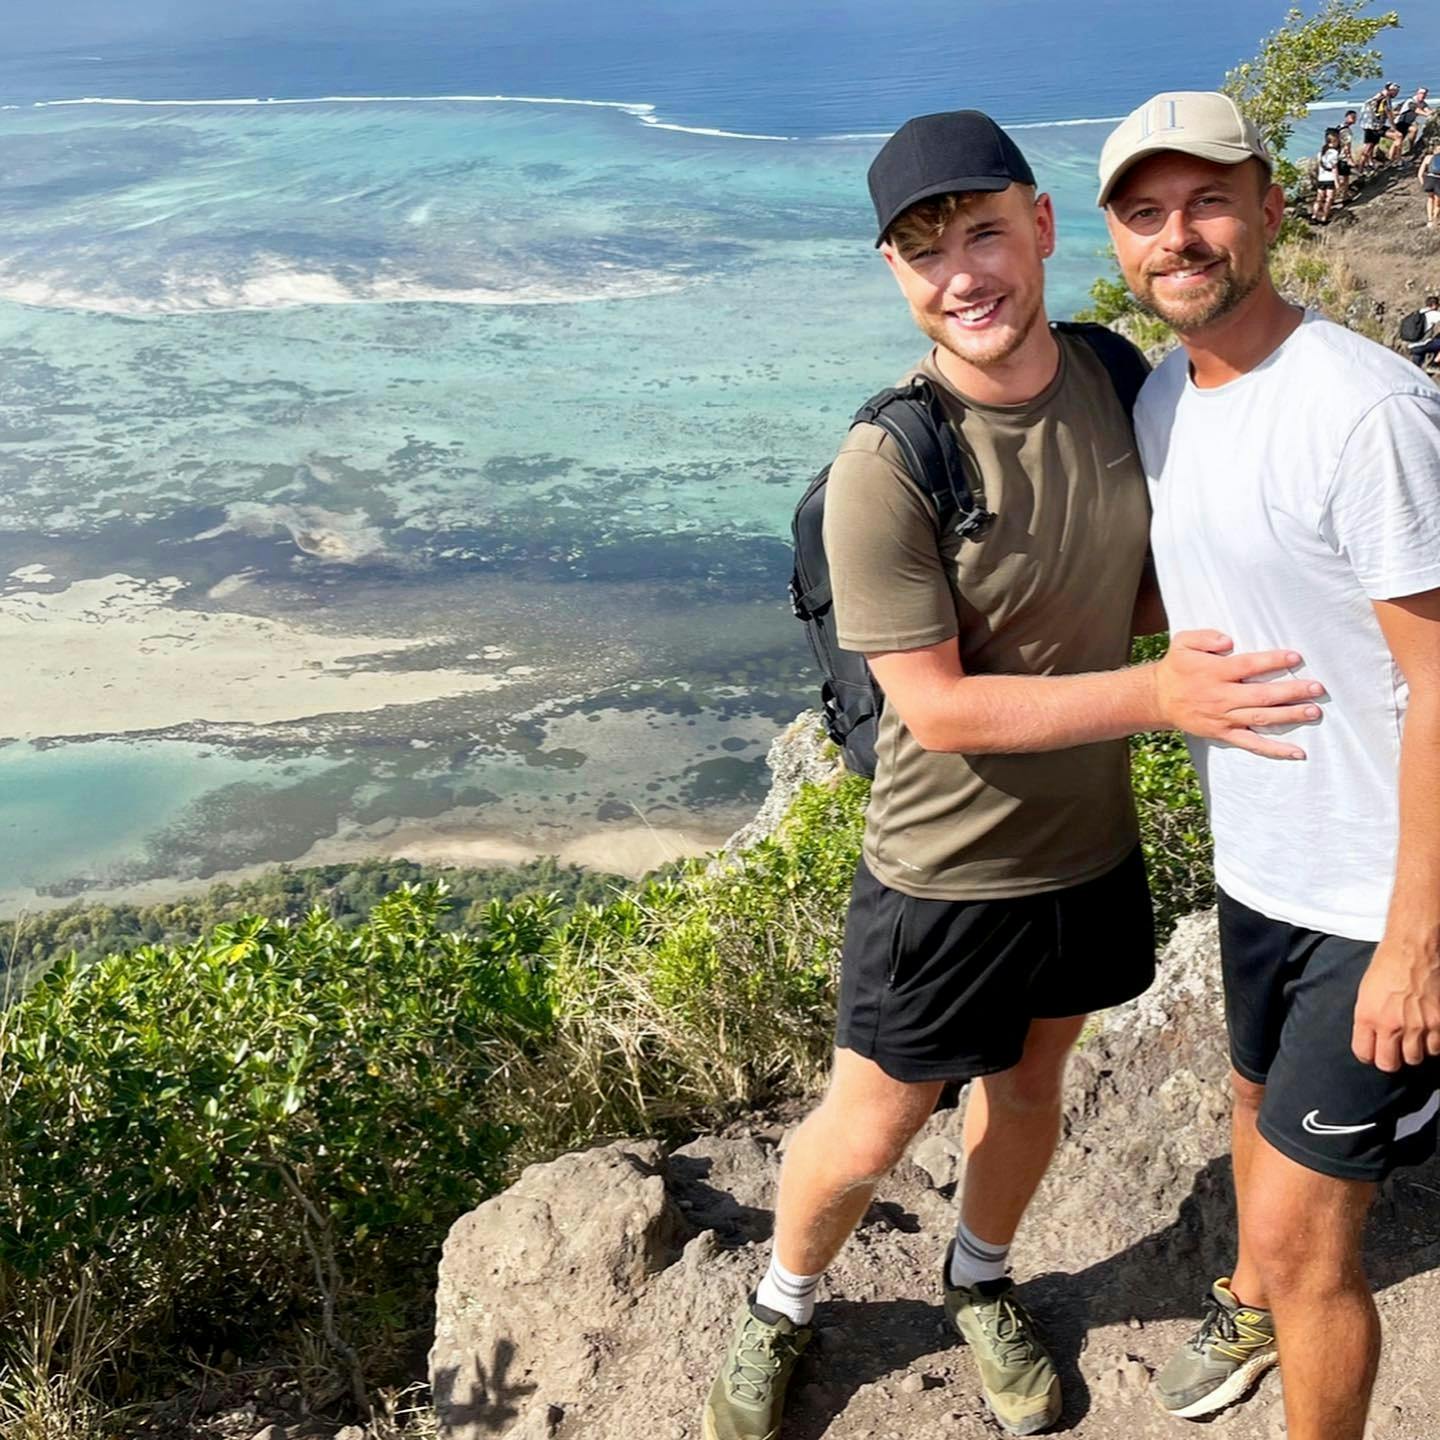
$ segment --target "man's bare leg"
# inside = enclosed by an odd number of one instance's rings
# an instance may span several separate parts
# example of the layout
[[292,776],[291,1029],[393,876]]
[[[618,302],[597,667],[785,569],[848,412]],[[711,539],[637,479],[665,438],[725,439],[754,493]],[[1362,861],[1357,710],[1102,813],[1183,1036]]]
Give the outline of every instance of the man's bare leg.
[[1248,1308],[1269,1309],[1265,1285],[1260,1273],[1250,1258],[1245,1242],[1244,1206],[1246,1197],[1251,1193],[1251,1178],[1254,1157],[1260,1141],[1258,1118],[1265,1091],[1264,1085],[1252,1082],[1232,1069],[1232,1158],[1233,1178],[1239,1224],[1239,1250],[1231,1281],[1231,1292]]
[[1063,1078],[1068,1059],[1087,1019],[1081,1017],[1032,1021],[1021,1062],[1009,1070],[977,1080],[972,1086],[964,1122],[965,1167],[960,1218],[973,1234],[994,1247],[1008,1247],[1053,1157],[1061,1127]]
[[1380,1349],[1380,1323],[1361,1260],[1362,1228],[1376,1188],[1372,1183],[1328,1178],[1295,1163],[1257,1136],[1241,1207],[1244,1251],[1260,1276],[1274,1319],[1283,1375],[1288,1440],[1362,1440]]
[[904,1150],[931,1114],[942,1088],[941,1082],[905,1083],[888,1076],[876,1063],[849,1050],[838,1049],[828,1093],[793,1136],[782,1165],[773,1242],[778,1263],[798,1275],[818,1275],[830,1266],[868,1207],[877,1184],[900,1159]]

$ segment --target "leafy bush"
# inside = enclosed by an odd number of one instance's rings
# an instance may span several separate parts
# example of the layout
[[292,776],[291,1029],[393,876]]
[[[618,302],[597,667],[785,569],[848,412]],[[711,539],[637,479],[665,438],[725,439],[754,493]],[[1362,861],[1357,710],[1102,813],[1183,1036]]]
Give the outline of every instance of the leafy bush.
[[559,933],[549,955],[554,1024],[541,1047],[512,1044],[500,1097],[501,1113],[523,1133],[520,1153],[531,1157],[608,1136],[700,1125],[781,1095],[805,1092],[825,1073],[831,1048],[834,982],[850,884],[858,860],[868,783],[847,776],[834,786],[803,789],[779,834],[716,868],[697,863],[676,880],[647,887],[634,898],[580,911]]
[[148,947],[87,966],[59,961],[0,1022],[0,1335],[27,1335],[52,1298],[87,1291],[90,1345],[109,1354],[112,1382],[131,1385],[182,1333],[196,1347],[234,1342],[297,1317],[321,1318],[338,1356],[355,1368],[337,1317],[363,1299],[384,1308],[388,1289],[432,1262],[446,1224],[497,1186],[516,1133],[495,1119],[487,1083],[496,1049],[517,1034],[542,1035],[552,1020],[542,958],[554,921],[549,901],[494,906],[485,927],[471,936],[442,933],[443,890],[435,886],[393,894],[353,933],[318,912],[296,925],[255,919],[221,927],[205,941],[177,948]]

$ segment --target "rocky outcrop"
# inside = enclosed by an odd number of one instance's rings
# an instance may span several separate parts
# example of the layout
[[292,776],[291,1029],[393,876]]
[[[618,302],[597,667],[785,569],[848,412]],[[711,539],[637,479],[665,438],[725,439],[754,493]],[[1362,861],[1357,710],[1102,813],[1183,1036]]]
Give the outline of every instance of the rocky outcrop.
[[[432,1367],[440,1434],[450,1440],[699,1439],[698,1410],[741,1299],[764,1268],[778,1163],[797,1113],[756,1119],[666,1154],[655,1143],[609,1146],[529,1169],[515,1187],[456,1224],[444,1251]],[[1234,1218],[1229,1186],[1227,1072],[1213,915],[1182,922],[1149,994],[1099,1020],[1071,1063],[1063,1144],[1013,1252],[1016,1273],[1049,1332],[1068,1396],[1063,1430],[1083,1440],[1159,1440],[1176,1432],[1148,1398],[1149,1377],[1195,1324],[1205,1289],[1232,1264]],[[937,1275],[963,1166],[960,1107],[938,1111],[887,1183],[824,1285],[814,1345],[797,1372],[784,1440],[982,1440],[996,1434],[977,1396],[971,1360],[951,1342],[940,1313]],[[1396,1178],[1379,1207],[1369,1259],[1389,1331],[1372,1432],[1376,1440],[1434,1440],[1440,1419],[1440,1173],[1434,1165]],[[1222,1422],[1235,1440],[1270,1440],[1283,1434],[1278,1382]]]
[[510,1432],[520,1420],[520,1434],[547,1433],[564,1417],[562,1408],[548,1403],[549,1397],[578,1395],[591,1382],[649,1277],[675,1262],[689,1229],[666,1190],[660,1146],[651,1142],[567,1155],[549,1165],[530,1167],[515,1185],[457,1222],[447,1239],[440,1271],[435,1344],[430,1357],[432,1389],[449,1435],[463,1440]]
[[723,866],[727,856],[735,855],[775,833],[802,786],[808,783],[827,784],[836,782],[844,773],[843,763],[836,748],[825,735],[817,712],[807,711],[802,713],[773,740],[766,757],[772,776],[770,789],[760,809],[752,820],[730,838],[714,864]]

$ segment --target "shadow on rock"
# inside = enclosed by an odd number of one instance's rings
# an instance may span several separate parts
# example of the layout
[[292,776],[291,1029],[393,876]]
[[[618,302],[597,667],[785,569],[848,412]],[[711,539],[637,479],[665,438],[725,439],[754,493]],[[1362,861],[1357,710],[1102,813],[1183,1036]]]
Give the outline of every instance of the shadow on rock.
[[728,1191],[709,1183],[716,1163],[710,1156],[675,1152],[667,1162],[668,1188],[683,1215],[694,1226],[715,1232],[719,1243],[728,1248],[767,1241],[773,1231],[773,1211],[757,1206],[743,1203]]
[[[502,1340],[496,1344],[492,1361],[488,1370],[477,1354],[473,1361],[474,1375],[462,1381],[459,1367],[446,1367],[436,1371],[432,1379],[434,1398],[452,1426],[470,1426],[481,1432],[499,1432],[519,1417],[521,1403],[536,1391],[536,1384],[510,1383],[508,1376],[515,1362],[517,1348],[512,1341]],[[466,1393],[459,1393],[463,1385]]]

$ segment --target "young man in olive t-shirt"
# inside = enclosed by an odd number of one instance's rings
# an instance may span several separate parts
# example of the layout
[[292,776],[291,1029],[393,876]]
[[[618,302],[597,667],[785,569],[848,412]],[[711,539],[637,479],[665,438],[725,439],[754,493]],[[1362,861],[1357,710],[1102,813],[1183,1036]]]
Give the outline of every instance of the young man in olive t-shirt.
[[776,1440],[786,1384],[806,1342],[819,1280],[949,1081],[976,1081],[965,1119],[966,1164],[959,1222],[941,1276],[946,1312],[973,1350],[988,1405],[1011,1434],[1034,1434],[1061,1413],[1057,1374],[1005,1272],[1009,1246],[1058,1140],[1062,1070],[1088,1012],[1136,996],[1153,978],[1153,926],[1127,773],[1127,735],[1170,725],[1282,759],[1304,758],[1292,742],[1268,740],[1251,728],[1319,718],[1309,682],[1244,682],[1299,662],[1292,651],[1234,658],[1227,639],[1210,631],[1180,636],[1159,665],[1125,669],[1132,632],[1164,627],[1145,576],[1149,506],[1128,419],[1103,367],[1084,341],[1051,331],[1044,312],[1044,261],[1054,250],[1054,215],[1018,148],[989,118],[968,110],[910,120],[885,146],[869,171],[883,255],[932,350],[918,368],[938,392],[995,525],[978,542],[943,533],[887,433],[869,424],[852,429],[829,475],[824,526],[840,644],[864,652],[888,697],[877,743],[877,775],[846,929],[834,1074],[826,1098],[794,1135],[782,1168],[771,1267],[744,1311],[702,1413],[705,1440]]

